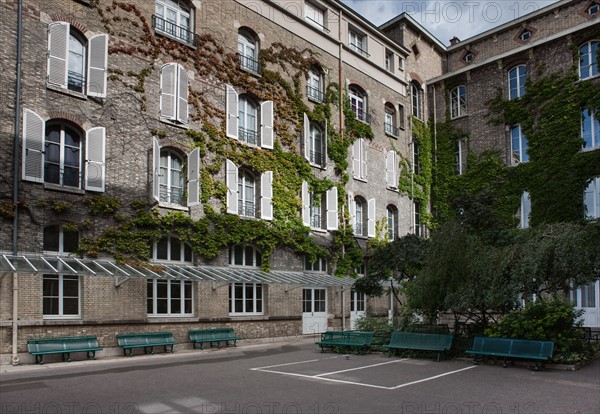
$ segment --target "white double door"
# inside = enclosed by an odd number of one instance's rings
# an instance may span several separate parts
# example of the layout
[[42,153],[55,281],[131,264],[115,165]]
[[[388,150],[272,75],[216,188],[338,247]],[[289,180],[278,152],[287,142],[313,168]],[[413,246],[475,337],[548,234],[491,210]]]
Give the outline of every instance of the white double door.
[[321,333],[327,331],[327,292],[326,288],[319,287],[303,288],[302,304],[303,308],[302,325],[303,334],[308,334]]
[[576,308],[584,311],[582,316],[583,322],[583,326],[596,328],[600,326],[600,280],[587,285],[581,286],[577,289],[571,292],[571,298],[574,303]]
[[350,330],[356,330],[357,328],[356,324],[359,319],[365,316],[366,312],[366,297],[364,293],[361,293],[351,289],[350,300]]

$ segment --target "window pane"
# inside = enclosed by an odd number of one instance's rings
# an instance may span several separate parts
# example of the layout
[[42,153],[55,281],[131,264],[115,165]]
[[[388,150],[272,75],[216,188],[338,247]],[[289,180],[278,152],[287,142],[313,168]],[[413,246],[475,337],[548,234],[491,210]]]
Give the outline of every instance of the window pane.
[[180,314],[181,312],[181,300],[179,299],[172,299],[171,302],[171,313],[174,314]]
[[46,315],[58,315],[59,313],[59,303],[58,298],[54,297],[44,297],[43,302],[43,314]]
[[63,301],[63,315],[78,315],[79,313],[79,307],[78,309],[79,299],[77,298],[65,298]]
[[156,292],[157,298],[166,299],[168,296],[168,288],[167,281],[156,280],[157,287]]
[[171,298],[174,299],[180,299],[181,297],[181,281],[172,281],[170,282],[171,294]]
[[59,276],[43,276],[43,297],[58,297],[59,291]]
[[59,252],[59,225],[53,225],[44,227],[43,240],[43,249],[47,251]]
[[171,246],[171,255],[170,259],[174,261],[180,261],[181,259],[181,242],[179,239],[175,238],[170,238]]
[[163,260],[167,260],[168,258],[168,240],[167,238],[163,238],[157,243],[156,252],[156,259]]
[[76,251],[78,247],[79,233],[77,232],[64,232],[63,235],[63,252],[74,252]]
[[234,260],[234,264],[237,265],[242,266],[244,263],[244,250],[243,246],[239,245],[238,245],[234,247],[234,253],[235,255]]
[[157,303],[156,315],[157,314],[167,314],[168,312],[168,306],[167,299],[157,299],[156,303]]
[[245,265],[248,266],[253,266],[254,264],[253,256],[254,248],[251,246],[246,246],[245,251]]
[[64,297],[78,297],[79,293],[79,281],[77,276],[63,276],[63,293]]
[[193,261],[192,260],[192,251],[191,246],[186,243],[185,245],[184,243],[184,261],[189,262]]

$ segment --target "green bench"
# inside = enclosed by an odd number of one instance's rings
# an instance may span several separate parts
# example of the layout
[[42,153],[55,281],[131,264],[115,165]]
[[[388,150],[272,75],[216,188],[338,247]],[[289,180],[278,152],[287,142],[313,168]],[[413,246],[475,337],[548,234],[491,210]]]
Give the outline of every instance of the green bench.
[[478,364],[480,356],[504,357],[503,367],[508,367],[507,358],[518,358],[536,360],[535,370],[539,369],[539,365],[540,361],[546,361],[553,355],[554,341],[529,340],[504,338],[479,337],[474,338],[472,349],[465,351],[469,354],[475,355],[475,364]]
[[451,348],[452,344],[453,336],[449,334],[421,333],[412,332],[399,332],[397,331],[392,333],[389,344],[383,346],[388,349],[390,358],[394,350],[405,349],[429,351],[437,351],[437,361],[439,362],[441,353]]
[[194,349],[197,349],[197,344],[200,344],[200,349],[202,349],[204,343],[209,343],[211,348],[215,342],[220,349],[221,342],[225,342],[226,346],[229,346],[229,342],[233,342],[233,346],[236,346],[236,342],[239,338],[234,332],[233,328],[210,328],[212,329],[193,330],[189,330],[188,334],[190,339],[193,344]]
[[35,356],[36,360],[36,364],[43,364],[43,356],[50,354],[62,354],[62,361],[70,362],[70,354],[74,352],[87,352],[87,359],[95,359],[95,352],[104,349],[99,347],[98,339],[94,336],[80,336],[76,337],[45,338],[37,339],[31,339],[27,340],[27,348],[29,353]]
[[335,347],[343,348],[345,347],[357,349],[359,353],[366,353],[370,348],[373,337],[373,332],[340,331],[329,331],[321,334],[321,340],[314,343],[321,347],[321,352],[324,352],[325,348],[337,348]]
[[150,353],[153,354],[155,346],[164,346],[164,352],[175,352],[173,347],[176,343],[171,332],[146,332],[148,333],[126,334],[117,334],[116,337],[119,347],[122,347],[125,356],[132,356],[132,352],[134,348],[144,348],[144,353],[146,354]]

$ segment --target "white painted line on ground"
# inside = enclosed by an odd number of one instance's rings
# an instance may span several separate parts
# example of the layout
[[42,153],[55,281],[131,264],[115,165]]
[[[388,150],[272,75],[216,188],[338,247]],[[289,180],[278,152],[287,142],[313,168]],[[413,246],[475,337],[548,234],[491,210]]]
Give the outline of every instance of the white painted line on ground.
[[388,388],[392,390],[394,389],[398,389],[403,387],[420,383],[432,380],[449,375],[457,373],[478,367],[476,365],[472,365],[467,367],[457,370],[445,373],[430,377],[395,386],[393,387]]
[[261,367],[253,368],[249,369],[252,370],[264,370],[270,368],[280,367],[294,365],[302,364],[306,363],[317,362],[325,360],[332,359],[341,358],[338,356],[334,356],[336,357],[332,357],[321,359],[317,359],[302,361],[273,365]]
[[360,367],[348,369],[332,372],[315,375],[315,377],[321,377],[325,376],[334,375],[340,373],[358,370],[370,368],[385,365],[392,364],[408,360],[408,358],[404,358],[404,359],[395,360],[387,362],[376,364]]
[[376,388],[383,389],[391,389],[390,387],[380,386],[369,384],[360,383],[335,379],[319,377],[314,375],[310,375],[294,373],[283,372],[271,370],[265,370],[259,370],[259,372],[273,373],[276,374],[313,379],[324,381],[334,382],[361,386],[366,387]]

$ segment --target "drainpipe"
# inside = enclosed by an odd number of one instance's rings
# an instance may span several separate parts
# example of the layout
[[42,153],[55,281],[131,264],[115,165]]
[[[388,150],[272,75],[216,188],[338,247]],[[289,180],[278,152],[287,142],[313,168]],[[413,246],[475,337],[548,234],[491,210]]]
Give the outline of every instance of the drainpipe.
[[[343,51],[342,28],[343,13],[341,9],[339,10],[338,27],[339,54],[338,58],[339,90],[339,123],[340,139],[344,140],[345,128],[344,119],[343,86]],[[341,315],[342,331],[346,331],[345,302],[345,293],[343,288],[340,289],[341,299]],[[342,255],[345,255],[345,249],[342,245]],[[344,215],[345,211],[342,205],[342,214]],[[343,226],[345,227],[345,220]]]
[[[18,235],[19,213],[18,203],[19,195],[19,139],[21,128],[20,108],[21,96],[22,48],[22,34],[23,30],[22,23],[22,0],[18,0],[17,53],[16,82],[15,121],[14,150],[14,156],[13,197],[14,208],[13,231],[13,255],[17,255],[18,251]],[[13,287],[12,340],[12,356],[11,361],[12,365],[19,365],[18,348],[18,317],[19,281],[17,272],[13,272],[13,276],[12,283]]]

